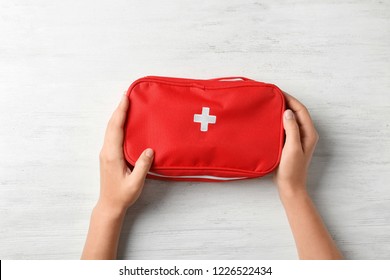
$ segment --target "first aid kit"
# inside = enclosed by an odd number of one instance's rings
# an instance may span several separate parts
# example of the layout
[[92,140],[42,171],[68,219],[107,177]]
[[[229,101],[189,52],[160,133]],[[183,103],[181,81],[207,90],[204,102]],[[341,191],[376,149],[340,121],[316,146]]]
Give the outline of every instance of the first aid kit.
[[132,83],[126,94],[130,102],[124,129],[124,156],[130,166],[134,166],[137,159],[146,148],[152,148],[155,153],[153,164],[148,174],[148,178],[171,180],[210,181],[227,181],[261,177],[271,172],[278,166],[284,141],[283,117],[285,102],[283,92],[275,85],[257,81],[242,77],[230,77],[204,80],[200,79],[175,78],[152,76],[148,76],[139,79]]

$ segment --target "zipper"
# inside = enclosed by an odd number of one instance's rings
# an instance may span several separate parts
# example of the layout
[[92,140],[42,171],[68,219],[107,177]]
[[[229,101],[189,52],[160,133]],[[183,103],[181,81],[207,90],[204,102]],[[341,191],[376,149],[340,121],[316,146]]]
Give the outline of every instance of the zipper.
[[168,178],[177,179],[201,179],[220,180],[225,181],[234,180],[245,179],[250,177],[221,177],[209,175],[192,175],[174,176],[164,175],[152,172],[149,171],[148,174],[158,177]]
[[[250,79],[243,77],[226,77],[210,79],[201,79],[179,78],[172,77],[154,76],[146,76],[140,79],[146,79],[150,81],[166,82],[171,83],[178,85],[192,86],[204,89],[211,83],[220,82],[242,82],[242,86],[245,86],[245,82],[247,86],[255,84],[257,86],[267,86],[270,85],[264,82],[260,82]],[[216,88],[227,88],[227,86],[225,85]]]

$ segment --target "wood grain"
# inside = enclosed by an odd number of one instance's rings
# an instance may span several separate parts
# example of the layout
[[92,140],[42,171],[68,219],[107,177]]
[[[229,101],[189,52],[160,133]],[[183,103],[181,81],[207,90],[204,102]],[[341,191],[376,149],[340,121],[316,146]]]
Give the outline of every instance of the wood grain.
[[[225,0],[211,1],[140,1],[98,1],[19,0],[0,2],[0,259],[79,259],[86,234],[91,210],[97,198],[99,186],[98,156],[106,124],[122,93],[134,79],[148,74],[170,76],[206,78],[237,75],[274,83],[304,102],[310,110],[320,134],[320,140],[311,166],[309,184],[310,192],[332,234],[346,257],[352,259],[389,259],[390,255],[390,93],[390,5],[388,1],[254,1]],[[119,257],[137,259],[291,259],[297,258],[291,233],[274,185],[269,177],[259,179],[228,183],[171,183],[148,180],[142,198],[128,212],[121,237]]]

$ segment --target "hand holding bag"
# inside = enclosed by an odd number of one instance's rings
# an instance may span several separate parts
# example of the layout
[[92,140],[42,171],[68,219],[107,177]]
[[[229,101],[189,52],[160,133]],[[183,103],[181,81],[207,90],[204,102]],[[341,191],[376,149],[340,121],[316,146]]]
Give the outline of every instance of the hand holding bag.
[[284,141],[284,134],[282,118],[285,108],[284,94],[277,86],[240,77],[223,78],[206,80],[149,76],[136,80],[127,91],[130,104],[124,130],[124,155],[129,165],[134,165],[143,150],[149,147],[155,150],[154,162],[148,175],[149,178],[159,179],[205,181],[225,181],[259,177],[271,172],[278,166]]

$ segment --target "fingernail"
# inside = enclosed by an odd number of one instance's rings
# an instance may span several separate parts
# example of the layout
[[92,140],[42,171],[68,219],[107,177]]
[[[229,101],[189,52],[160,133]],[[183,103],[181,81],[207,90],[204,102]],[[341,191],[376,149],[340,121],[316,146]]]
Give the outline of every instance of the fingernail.
[[123,94],[121,100],[122,103],[127,97],[127,95],[125,94]]
[[285,111],[284,116],[286,119],[294,119],[294,115],[292,111],[288,109],[288,110]]
[[152,158],[154,154],[154,152],[151,148],[147,148],[149,149],[146,149],[145,154],[148,158]]

